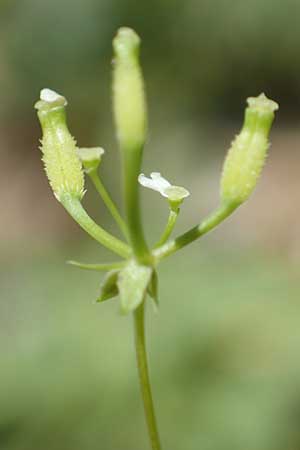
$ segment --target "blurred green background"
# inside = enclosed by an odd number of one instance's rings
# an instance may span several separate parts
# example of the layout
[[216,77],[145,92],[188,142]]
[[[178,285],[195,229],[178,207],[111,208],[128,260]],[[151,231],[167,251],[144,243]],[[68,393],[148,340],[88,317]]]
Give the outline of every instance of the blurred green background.
[[[144,173],[158,170],[173,182],[187,187],[192,194],[182,209],[178,232],[195,224],[217,205],[219,176],[226,149],[241,124],[246,97],[263,92],[281,104],[272,133],[272,147],[262,179],[252,199],[216,231],[160,266],[160,310],[157,316],[149,306],[147,327],[153,385],[164,448],[175,450],[300,450],[300,300],[299,179],[300,55],[299,0],[215,0],[155,0],[151,1],[119,0],[1,0],[0,5],[0,148],[1,158],[0,197],[1,201],[0,248],[0,450],[147,450],[148,443],[137,383],[130,318],[120,317],[116,301],[96,306],[95,302],[102,276],[65,266],[67,258],[99,262],[112,258],[77,227],[54,199],[43,172],[38,145],[40,132],[33,107],[41,88],[49,87],[63,93],[69,101],[68,113],[70,128],[81,146],[102,145],[107,151],[102,168],[103,180],[120,204],[119,158],[111,118],[111,41],[118,26],[133,26],[143,39],[142,56],[149,103],[150,132],[144,160]],[[164,200],[151,191],[142,193],[144,218],[150,242],[156,241],[168,214]],[[111,231],[117,232],[89,183],[84,202],[92,215]]]

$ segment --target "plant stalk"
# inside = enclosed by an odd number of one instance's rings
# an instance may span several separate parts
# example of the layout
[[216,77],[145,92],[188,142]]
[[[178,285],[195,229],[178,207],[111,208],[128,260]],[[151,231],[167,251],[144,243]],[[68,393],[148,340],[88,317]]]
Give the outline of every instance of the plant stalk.
[[162,235],[157,243],[155,244],[154,248],[157,248],[161,246],[166,243],[166,242],[169,238],[173,230],[177,220],[179,212],[179,208],[175,211],[171,209],[169,215],[167,223]]
[[128,241],[128,233],[127,226],[125,222],[121,216],[115,204],[111,198],[108,192],[104,186],[97,172],[98,171],[93,171],[88,174],[97,191],[102,198],[103,201],[113,217],[124,235]]
[[124,177],[124,192],[125,208],[130,241],[135,257],[140,263],[145,264],[151,263],[151,256],[145,239],[141,216],[141,212],[139,194],[138,176],[140,172],[142,153],[142,146],[139,146],[131,148],[123,148],[122,154]]
[[144,315],[145,301],[134,311],[135,340],[136,353],[137,363],[140,385],[143,401],[145,414],[152,450],[161,450],[160,441],[156,421],[151,389],[148,366],[146,351],[145,336]]
[[129,246],[112,235],[106,231],[100,226],[93,221],[89,216],[83,207],[79,199],[67,194],[60,197],[60,201],[61,203],[75,221],[92,237],[97,241],[107,248],[121,256],[127,259],[131,254],[131,250]]
[[231,215],[239,205],[231,203],[229,204],[222,204],[209,216],[205,219],[198,225],[192,228],[185,233],[181,235],[175,239],[166,243],[153,251],[153,255],[156,261],[157,262],[184,247],[213,229]]

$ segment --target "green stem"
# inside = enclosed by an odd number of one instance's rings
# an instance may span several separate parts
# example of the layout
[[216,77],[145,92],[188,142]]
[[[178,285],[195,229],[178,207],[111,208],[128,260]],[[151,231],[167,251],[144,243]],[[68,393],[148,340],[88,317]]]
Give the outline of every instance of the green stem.
[[97,241],[112,251],[125,258],[128,258],[131,254],[131,250],[128,245],[116,238],[114,236],[107,232],[90,218],[81,204],[79,199],[72,196],[68,194],[65,194],[60,197],[60,201],[65,208],[74,220],[92,237]]
[[145,341],[144,312],[144,302],[134,311],[135,337],[135,342],[137,363],[140,383],[141,390],[146,418],[151,445],[152,450],[161,450],[160,442],[157,427],[152,396],[149,376],[147,359]]
[[96,189],[99,194],[102,198],[103,201],[107,208],[110,212],[112,216],[115,220],[122,232],[128,241],[128,231],[127,226],[125,222],[121,216],[116,206],[108,192],[105,188],[97,172],[98,171],[92,171],[87,173],[88,174]]
[[111,263],[96,264],[86,263],[82,263],[77,261],[69,260],[71,261],[67,261],[67,264],[77,267],[81,269],[96,271],[110,271],[110,270],[122,268],[124,266],[124,262],[122,261]]
[[137,144],[127,148],[122,148],[124,179],[125,207],[127,221],[131,244],[134,253],[137,260],[143,264],[147,264],[151,263],[151,255],[145,240],[142,223],[140,206],[139,193],[138,176],[140,172],[142,152],[142,144]]
[[169,215],[167,223],[162,235],[157,243],[155,244],[154,248],[157,248],[163,245],[167,241],[171,234],[173,230],[177,220],[179,212],[179,209],[175,210],[171,209]]
[[182,248],[205,234],[210,231],[227,218],[239,205],[230,203],[232,204],[226,204],[220,205],[218,209],[205,219],[198,225],[189,230],[175,239],[158,248],[154,250],[153,255],[157,262]]

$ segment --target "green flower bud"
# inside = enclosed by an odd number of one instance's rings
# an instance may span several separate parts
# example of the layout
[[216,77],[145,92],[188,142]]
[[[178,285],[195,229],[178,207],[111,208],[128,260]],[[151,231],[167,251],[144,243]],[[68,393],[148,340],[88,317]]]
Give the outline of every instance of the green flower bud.
[[46,173],[55,196],[60,201],[63,195],[67,194],[75,198],[81,199],[84,192],[84,177],[81,163],[77,154],[76,142],[70,133],[67,127],[66,120],[65,107],[67,103],[65,98],[55,92],[44,88],[41,92],[40,99],[35,105],[42,129],[43,135],[41,142],[41,147]]
[[239,205],[247,200],[253,191],[256,185],[265,161],[269,145],[268,138],[270,130],[274,117],[274,113],[279,107],[277,103],[269,99],[263,94],[256,97],[251,97],[247,99],[248,105],[246,109],[244,123],[241,132],[234,140],[226,158],[224,164],[221,182],[221,198],[224,203]]
[[99,147],[93,147],[89,148],[78,148],[77,153],[82,164],[85,172],[88,174],[92,172],[96,172],[101,162],[102,156],[105,152],[103,148]]
[[140,39],[136,33],[129,28],[120,28],[116,36],[113,41],[114,55],[114,75],[113,80],[114,102],[114,112],[118,137],[121,147],[132,149],[142,146],[145,140],[147,117],[142,73],[139,63],[139,55]]

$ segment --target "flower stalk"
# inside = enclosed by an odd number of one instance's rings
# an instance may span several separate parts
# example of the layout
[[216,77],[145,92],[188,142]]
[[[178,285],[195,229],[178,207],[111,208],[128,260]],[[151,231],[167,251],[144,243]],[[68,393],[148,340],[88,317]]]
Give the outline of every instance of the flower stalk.
[[215,210],[211,215],[206,218],[198,225],[192,228],[186,232],[175,239],[157,248],[153,251],[153,255],[157,264],[163,259],[167,257],[201,237],[216,227],[221,223],[229,216],[234,212],[238,205],[233,204],[224,204]]
[[89,176],[94,186],[101,197],[104,203],[122,232],[127,241],[129,238],[127,226],[124,220],[121,216],[115,204],[110,195],[106,189],[97,172],[94,171],[89,173]]
[[103,148],[99,147],[94,147],[92,148],[79,148],[77,152],[78,156],[82,163],[85,172],[89,177],[93,184],[103,201],[105,205],[119,227],[128,242],[128,231],[127,226],[111,197],[101,180],[98,171],[101,163],[102,157],[105,152]]
[[128,258],[131,254],[131,250],[129,246],[112,235],[106,231],[95,222],[90,217],[85,210],[79,200],[68,194],[64,194],[59,198],[61,203],[70,215],[80,226],[86,232],[99,243],[115,253],[123,257],[124,258]]

